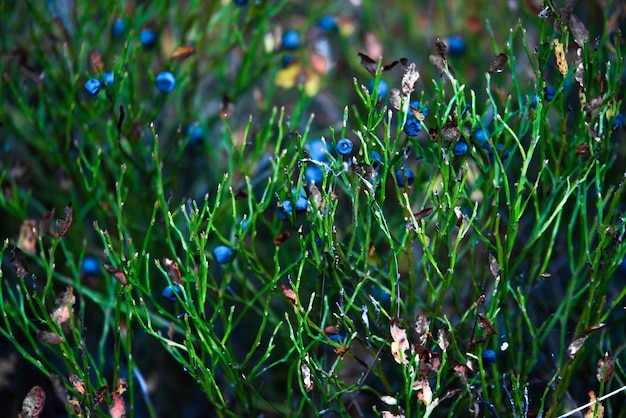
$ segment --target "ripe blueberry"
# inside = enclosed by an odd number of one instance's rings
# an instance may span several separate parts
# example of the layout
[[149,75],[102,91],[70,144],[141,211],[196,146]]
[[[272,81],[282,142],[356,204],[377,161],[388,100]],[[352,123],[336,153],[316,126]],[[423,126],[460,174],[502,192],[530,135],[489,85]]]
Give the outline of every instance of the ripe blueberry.
[[81,269],[83,274],[87,276],[96,276],[100,274],[100,264],[97,258],[92,256],[85,256],[83,260]]
[[483,364],[485,367],[489,367],[495,363],[496,359],[496,354],[493,350],[489,349],[487,349],[483,351],[482,356],[482,360]]
[[294,50],[298,48],[300,41],[300,36],[297,30],[292,29],[287,31],[283,34],[282,45],[283,49],[288,50]]
[[219,245],[213,249],[213,256],[215,261],[219,264],[227,264],[231,259],[233,254],[233,250],[229,247],[224,245]]
[[84,87],[85,91],[87,92],[89,96],[96,96],[100,90],[101,86],[101,84],[99,80],[95,79],[90,79],[85,82]]
[[142,29],[139,35],[139,38],[140,42],[144,49],[151,49],[156,43],[157,37],[155,32],[149,29]]
[[165,287],[162,293],[162,296],[166,299],[173,302],[177,300],[176,294],[180,293],[180,289],[178,285],[171,285]]
[[[414,173],[411,169],[404,167],[406,168],[396,170],[396,173],[395,171],[397,185],[400,187],[404,187],[405,185],[404,178],[405,176],[409,187],[413,184],[415,177]],[[403,174],[404,172],[404,176],[403,178]]]
[[464,155],[467,151],[468,150],[468,146],[466,142],[463,140],[459,140],[455,145],[452,152],[456,156],[460,156]]
[[338,153],[343,156],[348,155],[352,152],[353,148],[353,142],[346,138],[342,138],[337,142],[337,146],[336,148]]
[[171,92],[174,88],[176,83],[176,79],[172,73],[168,71],[164,71],[157,75],[155,80],[157,89],[163,93],[167,93]]

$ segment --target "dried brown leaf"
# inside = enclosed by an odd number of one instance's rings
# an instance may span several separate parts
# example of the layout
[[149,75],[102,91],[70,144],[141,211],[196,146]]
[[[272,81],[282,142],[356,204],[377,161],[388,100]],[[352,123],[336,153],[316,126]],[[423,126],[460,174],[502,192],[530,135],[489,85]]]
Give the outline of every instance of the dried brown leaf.
[[584,44],[589,43],[589,32],[585,26],[582,22],[576,15],[572,14],[569,21],[569,27],[570,31],[573,36],[574,40],[578,45],[578,46],[582,48]]
[[118,269],[104,262],[103,267],[108,273],[109,273],[114,276],[114,277],[122,286],[127,287],[128,285],[127,279],[125,273]]
[[182,285],[181,274],[179,268],[176,262],[168,258],[164,258],[163,263],[167,274],[173,284],[178,285]]
[[405,415],[401,414],[399,414],[397,415],[389,411],[382,411],[382,418],[405,418]]
[[446,352],[450,342],[450,335],[447,329],[441,327],[438,331],[438,337],[437,342],[440,349],[444,352]]
[[389,99],[389,103],[394,109],[399,110],[400,110],[402,102],[402,98],[400,89],[395,88],[391,88],[393,89],[390,89]]
[[35,254],[37,251],[37,244],[39,232],[38,226],[39,222],[35,220],[26,220],[21,225],[18,239],[17,243],[17,247],[23,251],[30,254]]
[[312,377],[311,376],[311,371],[308,365],[310,359],[308,354],[306,352],[305,357],[300,366],[301,374],[304,386],[306,391],[309,392],[313,389],[314,386]]
[[49,331],[40,331],[37,335],[37,339],[41,344],[57,345],[61,344],[63,341],[63,337],[60,335],[56,333]]
[[504,65],[508,62],[509,58],[506,54],[502,53],[501,53],[497,56],[496,56],[491,64],[489,69],[489,73],[499,73],[503,71],[504,67]]
[[51,314],[51,318],[56,321],[60,324],[62,324],[69,320],[71,314],[70,309],[75,303],[76,299],[73,293],[73,286],[68,286],[63,292],[58,295],[55,301],[55,308]]
[[23,400],[22,407],[19,417],[24,418],[37,418],[42,412],[44,408],[46,396],[43,387],[39,386],[34,386]]
[[102,57],[100,52],[96,50],[90,53],[90,62],[94,73],[98,73],[104,71],[105,67],[102,61]]
[[410,95],[415,89],[415,85],[419,79],[420,75],[416,68],[416,63],[411,63],[407,68],[403,76],[401,85],[402,89],[402,93],[406,96]]
[[339,355],[338,356],[342,357],[350,350],[350,346],[342,346],[340,347],[336,347],[334,350],[335,354]]
[[418,343],[420,347],[425,347],[429,334],[429,329],[431,322],[427,316],[423,314],[417,314],[415,321],[415,330],[418,339]]
[[292,304],[295,308],[297,305],[297,296],[294,290],[284,285],[281,285],[282,291],[284,295]]
[[447,54],[447,48],[446,44],[440,39],[438,37],[435,43],[435,49],[438,55],[444,60],[446,60]]
[[596,373],[596,377],[599,382],[603,382],[605,386],[608,384],[612,376],[613,370],[612,360],[613,360],[612,354],[610,352],[606,352],[603,357],[598,360],[597,364]]
[[479,324],[481,329],[485,329],[487,333],[487,336],[493,335],[497,334],[497,333],[494,328],[490,322],[485,316],[485,315],[480,313],[478,314]]
[[431,207],[427,207],[427,208],[413,214],[414,218],[415,216],[416,221],[418,221],[427,217],[431,215],[434,211],[435,210]]
[[593,325],[582,331],[583,336],[584,335],[587,335],[599,329],[601,329],[605,327],[606,325],[606,323],[599,323],[594,325]]
[[108,385],[103,385],[97,390],[93,400],[94,407],[96,407],[101,403],[103,402],[106,396],[106,394],[108,390]]
[[68,231],[72,223],[73,219],[73,214],[72,203],[70,202],[64,209],[64,217],[56,220],[56,225],[55,229],[52,234],[57,237],[63,237]]
[[235,109],[235,105],[234,103],[226,93],[223,93],[222,98],[222,100],[220,104],[220,117],[223,119],[230,119],[234,113]]
[[456,122],[452,121],[447,121],[441,131],[441,139],[446,142],[453,142],[457,140],[461,136],[461,132]]
[[26,257],[20,248],[16,248],[12,249],[11,253],[10,264],[14,270],[17,277],[21,279],[25,279],[29,274],[27,267],[26,261]]
[[586,337],[582,337],[575,340],[568,346],[567,351],[567,355],[570,360],[573,360],[577,353],[582,347],[587,337],[585,336]]
[[69,375],[69,380],[72,385],[73,389],[77,392],[82,395],[84,395],[86,390],[85,383],[81,378],[74,374]]
[[278,247],[280,247],[290,236],[290,231],[286,230],[285,230],[277,236],[274,240],[274,244]]
[[127,388],[128,388],[128,384],[126,380],[126,379],[120,377],[120,378],[117,379],[117,385],[116,383],[115,393],[121,395],[126,392]]
[[432,390],[430,387],[428,379],[423,379],[415,382],[413,386],[413,390],[420,390],[417,394],[418,399],[424,404],[428,406],[433,402],[432,395],[433,397]]
[[491,252],[489,255],[489,267],[492,274],[496,280],[500,280],[500,267],[496,258]]
[[408,364],[409,362],[407,355],[405,354],[407,350],[410,350],[410,346],[407,337],[406,330],[401,328],[397,326],[396,320],[393,320],[390,326],[390,332],[392,340],[391,347],[391,352],[393,356],[395,361],[400,364]]
[[195,47],[191,46],[184,46],[176,48],[172,54],[171,58],[177,61],[183,61],[195,53],[196,51]]

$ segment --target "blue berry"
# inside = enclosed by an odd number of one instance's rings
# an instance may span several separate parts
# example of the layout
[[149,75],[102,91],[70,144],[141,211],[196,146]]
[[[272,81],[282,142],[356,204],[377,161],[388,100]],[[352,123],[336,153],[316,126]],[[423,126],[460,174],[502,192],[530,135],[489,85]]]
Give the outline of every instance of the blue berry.
[[318,26],[325,32],[330,32],[337,28],[337,24],[335,16],[325,15],[318,20]]
[[448,39],[448,51],[450,55],[456,57],[460,56],[464,54],[466,50],[466,44],[465,40],[461,37],[457,35],[451,35]]
[[315,245],[319,248],[321,248],[323,245],[323,243],[320,237],[316,235],[314,238]]
[[408,186],[410,186],[414,183],[415,176],[412,170],[406,167],[402,169],[399,169],[395,172],[397,185],[404,188],[405,184],[403,176],[403,172],[407,180]]
[[455,145],[452,152],[456,156],[460,156],[464,155],[467,151],[468,150],[468,146],[466,142],[463,140],[459,140]]
[[[378,90],[378,98],[380,99],[385,98],[388,94],[389,90],[389,86],[388,83],[381,79],[380,81],[379,79]],[[371,79],[366,86],[367,89],[370,94],[373,94],[374,86],[374,81],[376,80]]]
[[413,116],[408,115],[406,122],[404,126],[404,131],[408,136],[413,137],[417,136],[421,133],[422,129],[422,126],[420,122]]
[[248,4],[248,0],[234,0],[234,4],[241,7],[244,6],[246,6]]
[[83,258],[81,270],[83,274],[89,276],[98,276],[101,272],[100,268],[100,264],[99,260],[95,257],[91,256],[87,256]]
[[323,171],[321,167],[315,166],[307,166],[305,170],[305,177],[308,184],[310,184],[314,183],[318,185],[322,184],[323,180]]
[[478,128],[474,133],[475,138],[481,145],[487,141],[491,136],[490,132],[486,129]]
[[489,349],[487,349],[483,351],[482,356],[482,360],[483,364],[485,367],[489,367],[493,365],[495,363],[496,359],[496,354],[493,350]]
[[85,82],[84,86],[84,90],[92,97],[97,95],[100,90],[101,86],[102,86],[99,80],[95,79],[90,79]]
[[149,29],[142,29],[139,35],[139,38],[140,42],[144,49],[151,49],[156,43],[157,37],[155,32]]
[[298,48],[300,43],[300,36],[298,31],[292,29],[287,31],[283,35],[282,41],[282,45],[283,49],[288,50],[294,50]]
[[239,223],[239,229],[243,235],[244,234],[245,234],[249,224],[249,217],[245,217],[247,218],[242,218]]
[[320,162],[327,162],[327,158],[328,150],[326,143],[320,139],[316,139],[314,140],[308,141],[307,146],[309,156],[312,160]]
[[219,264],[227,264],[231,259],[233,254],[233,250],[229,247],[224,245],[219,245],[213,249],[213,257],[215,261]]
[[352,152],[353,148],[353,142],[346,138],[341,138],[337,143],[337,144],[336,148],[338,153],[343,156],[348,155]]
[[299,196],[297,199],[295,204],[296,212],[305,212],[307,209],[309,202],[307,198],[303,196]]
[[288,219],[289,215],[290,217],[292,213],[292,205],[290,200],[286,200],[282,202],[281,203],[279,209],[278,207],[277,215],[279,219],[284,221]]
[[549,103],[553,99],[556,93],[555,89],[549,86],[546,86],[544,89],[544,97]]
[[370,159],[373,170],[377,170],[382,166],[383,160],[382,156],[376,151],[372,151],[371,154]]
[[107,85],[105,86],[110,86],[113,84],[114,80],[114,72],[110,71],[104,71],[103,74],[102,80],[102,84]]
[[187,134],[189,138],[189,142],[195,144],[199,143],[203,140],[204,136],[204,131],[202,127],[196,123],[193,123],[188,126],[187,130]]
[[123,19],[121,18],[117,18],[113,23],[111,30],[111,34],[113,38],[117,38],[123,35],[125,31],[125,23]]
[[174,302],[177,300],[176,294],[180,293],[180,287],[177,285],[173,285],[169,286],[166,286],[163,291],[162,294],[163,297],[168,300]]
[[381,303],[388,303],[391,299],[391,297],[389,293],[381,288],[381,287],[376,286],[371,289],[370,295],[376,300]]
[[171,92],[174,88],[176,83],[176,79],[172,73],[168,71],[164,71],[157,75],[155,80],[157,89],[163,93],[167,93]]

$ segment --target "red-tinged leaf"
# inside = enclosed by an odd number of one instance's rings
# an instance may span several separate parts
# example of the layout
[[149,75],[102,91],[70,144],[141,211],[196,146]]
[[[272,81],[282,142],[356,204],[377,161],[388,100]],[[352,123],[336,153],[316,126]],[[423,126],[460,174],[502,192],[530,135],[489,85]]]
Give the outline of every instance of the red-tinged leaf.
[[55,301],[55,308],[51,314],[51,318],[56,321],[60,324],[62,324],[69,320],[71,312],[70,309],[75,303],[76,299],[73,293],[73,286],[68,286],[64,292],[60,293],[57,297]]
[[106,395],[108,390],[108,385],[103,385],[103,386],[99,388],[94,396],[93,402],[94,406],[95,407],[96,407],[105,400]]
[[597,399],[594,391],[592,389],[588,394],[590,399],[589,404],[589,409],[585,413],[584,418],[603,418],[604,414],[604,408],[602,404]]
[[174,324],[175,323],[171,322],[169,328],[168,327],[168,332],[167,334],[169,339],[172,340],[174,339]]
[[400,364],[408,364],[409,362],[406,352],[410,350],[410,345],[408,341],[407,336],[406,330],[401,328],[397,326],[395,318],[390,325],[390,332],[392,340],[391,347],[391,352],[393,356],[395,361]]
[[72,414],[77,417],[82,418],[83,416],[82,412],[82,408],[78,400],[74,399],[70,399],[69,403],[70,407],[69,408]]
[[109,410],[111,418],[120,418],[124,417],[126,412],[125,409],[125,405],[123,397],[119,394],[115,392],[111,394],[113,401],[111,405],[109,405]]
[[284,285],[281,285],[282,291],[284,295],[292,304],[295,308],[297,305],[297,296],[294,290]]
[[405,415],[401,414],[397,414],[397,415],[389,411],[381,411],[382,415],[382,418],[405,418]]
[[371,261],[375,261],[376,250],[375,245],[373,241],[370,241],[370,244],[368,250],[368,260]]
[[457,364],[459,365],[454,366],[454,372],[459,378],[465,387],[468,383],[467,374],[468,369],[466,365],[461,364]]
[[427,217],[431,215],[434,211],[434,210],[431,206],[413,214],[416,220],[417,221],[418,221]]
[[240,190],[236,192],[234,197],[235,197],[236,200],[247,200],[249,196],[247,192],[244,190]]
[[576,154],[581,155],[587,155],[591,153],[591,150],[589,145],[587,144],[582,144],[576,147]]
[[578,352],[582,347],[587,337],[585,336],[586,337],[582,337],[575,340],[568,346],[567,351],[567,355],[570,360],[573,360]]
[[[402,89],[402,93],[406,96],[411,94],[415,89],[415,85],[419,79],[420,75],[416,67],[416,63],[411,63],[407,67],[403,76],[401,85]],[[399,104],[397,108],[399,110]]]
[[491,64],[489,69],[489,73],[499,73],[503,71],[504,67],[504,65],[508,62],[509,58],[506,54],[502,53],[501,53],[497,56],[496,56]]
[[122,286],[127,287],[128,285],[127,279],[125,273],[124,273],[120,270],[110,265],[105,263],[104,265],[103,263],[103,268],[115,278]]
[[172,283],[176,285],[182,285],[181,274],[179,268],[176,262],[166,257],[163,262],[166,272]]
[[172,54],[172,59],[176,60],[177,61],[183,61],[195,53],[196,51],[195,47],[191,46],[182,46],[184,47],[180,47],[176,48]]
[[339,326],[329,325],[324,328],[324,331],[327,336],[330,335],[339,335],[340,333],[340,328]]
[[280,246],[290,237],[290,232],[286,230],[279,234],[274,240],[274,244],[279,247]]
[[606,352],[603,357],[599,359],[597,363],[596,376],[597,380],[604,383],[605,387],[609,382],[612,376],[613,370],[612,360],[613,360],[612,354],[610,352]]
[[86,390],[85,383],[81,378],[74,374],[69,375],[69,380],[74,390],[78,393],[82,395],[84,395]]
[[450,335],[447,329],[441,327],[438,331],[438,338],[437,342],[440,349],[444,352],[446,352],[450,342]]
[[300,368],[304,387],[307,392],[309,392],[314,388],[313,380],[311,376],[311,371],[308,365],[309,359],[309,355],[310,354],[306,353],[304,359],[301,363]]
[[417,395],[418,399],[424,404],[428,407],[433,401],[432,396],[433,396],[428,379],[423,379],[415,382],[413,386],[413,390],[418,390]]
[[383,45],[376,33],[372,31],[367,31],[364,35],[364,44],[366,52],[368,56],[371,60],[376,61],[382,59],[383,55]]
[[594,325],[582,331],[582,334],[586,336],[596,330],[604,328],[606,325],[606,323],[600,323],[595,325]]
[[12,249],[11,253],[10,264],[14,270],[17,277],[21,279],[25,279],[29,274],[27,267],[26,261],[26,257],[20,248],[16,248]]
[[420,347],[425,347],[429,336],[429,329],[431,322],[427,316],[423,314],[416,315],[415,324],[415,331],[417,335],[418,343]]
[[479,323],[481,329],[485,329],[487,332],[488,336],[492,335],[497,334],[497,333],[494,328],[490,322],[484,315],[479,313],[478,315]]
[[56,220],[56,226],[55,230],[53,234],[57,237],[63,237],[68,231],[72,223],[73,219],[73,214],[72,203],[70,202],[64,209],[64,217]]
[[99,51],[93,51],[90,55],[90,62],[94,73],[98,73],[103,72],[105,68],[103,63],[102,61],[102,57]]
[[37,339],[41,344],[57,345],[61,344],[63,341],[63,337],[60,335],[50,331],[40,331],[37,335]]
[[500,267],[496,258],[491,252],[489,255],[489,266],[491,273],[497,281],[500,279]]
[[123,378],[121,378],[121,377],[117,379],[117,385],[116,383],[115,393],[121,395],[127,391],[128,385],[127,381]]
[[42,412],[45,405],[45,401],[46,397],[44,389],[40,386],[34,386],[28,393],[26,397],[24,398],[21,411],[19,415],[22,418],[37,418]]

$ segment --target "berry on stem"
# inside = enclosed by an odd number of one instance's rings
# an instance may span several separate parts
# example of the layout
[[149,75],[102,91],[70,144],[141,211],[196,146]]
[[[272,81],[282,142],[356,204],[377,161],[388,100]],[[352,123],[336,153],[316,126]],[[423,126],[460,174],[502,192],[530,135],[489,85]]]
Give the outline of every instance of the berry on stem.
[[93,97],[97,95],[100,90],[102,86],[100,81],[96,79],[90,79],[85,82],[84,86],[84,90],[88,93],[88,95]]
[[169,93],[174,89],[176,82],[175,76],[169,71],[165,71],[160,73],[156,76],[155,83],[156,81],[156,87],[160,92],[165,93]]
[[415,176],[412,170],[408,168],[404,167],[406,168],[396,170],[396,173],[395,171],[397,185],[400,187],[404,187],[405,185],[404,177],[406,177],[407,182],[408,186],[410,186],[414,183]]
[[219,245],[213,249],[213,256],[216,263],[221,264],[227,264],[231,259],[233,254],[233,250],[229,247],[224,245]]
[[342,138],[337,142],[337,146],[336,148],[338,153],[343,156],[348,155],[352,152],[353,148],[353,142],[346,138]]
[[288,50],[294,50],[298,48],[300,43],[300,36],[297,30],[292,29],[287,31],[283,34],[282,41],[282,45],[283,49]]

